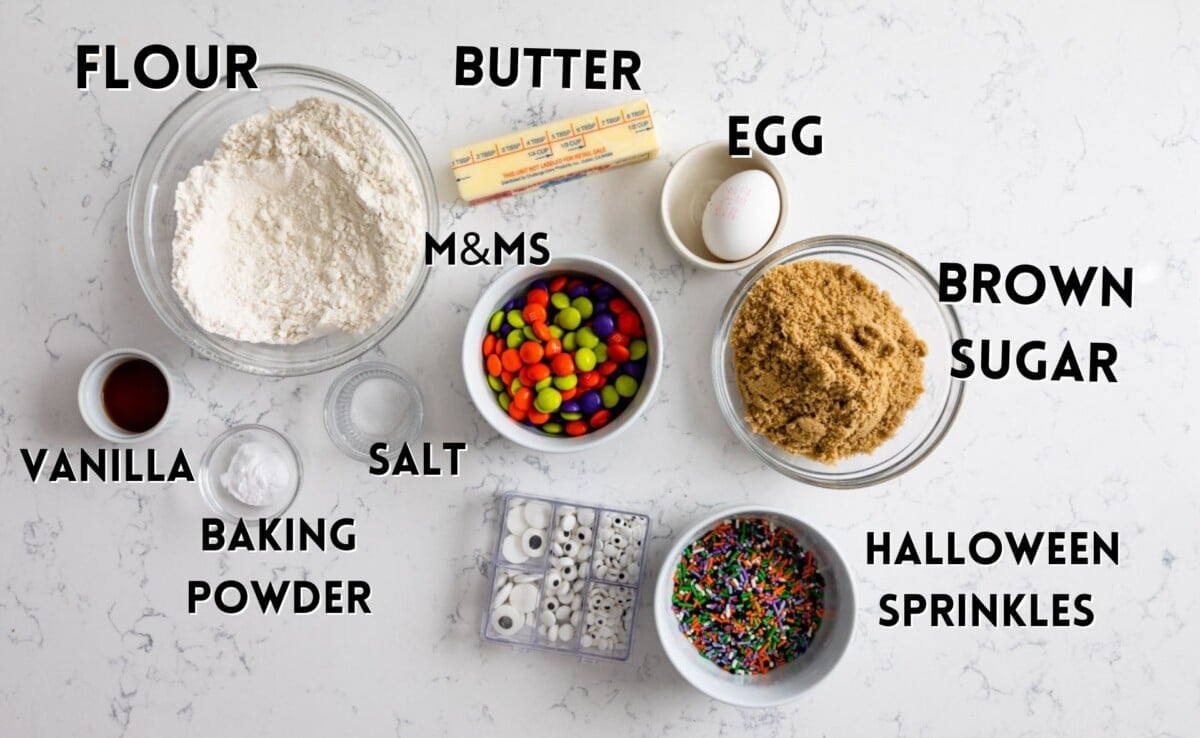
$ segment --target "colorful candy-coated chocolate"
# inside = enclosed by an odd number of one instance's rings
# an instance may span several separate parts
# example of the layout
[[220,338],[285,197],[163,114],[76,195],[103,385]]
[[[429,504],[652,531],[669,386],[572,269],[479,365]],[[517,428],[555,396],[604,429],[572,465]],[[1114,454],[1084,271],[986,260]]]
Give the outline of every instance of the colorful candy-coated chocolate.
[[526,364],[535,364],[540,361],[544,354],[544,350],[540,344],[532,340],[528,340],[520,346],[519,353],[520,359]]
[[596,316],[591,325],[591,328],[595,335],[602,339],[606,339],[616,330],[616,324],[613,317],[608,312],[603,312]]
[[617,392],[621,397],[630,398],[636,394],[638,387],[638,382],[633,378],[626,375],[621,375],[615,381],[615,387]]
[[562,397],[559,391],[551,386],[543,389],[538,393],[535,401],[535,405],[540,412],[551,413],[558,411],[562,403]]
[[559,311],[555,319],[556,324],[566,330],[576,330],[580,325],[583,318],[579,310],[573,307],[568,307]]
[[580,296],[572,299],[571,306],[578,310],[583,319],[587,319],[592,317],[594,308],[592,301],[585,296]]
[[569,390],[573,389],[577,386],[578,378],[576,374],[572,373],[554,377],[553,380],[554,385],[561,390]]
[[574,362],[577,369],[581,372],[588,372],[594,369],[597,363],[595,353],[591,348],[585,347],[581,347],[574,353]]
[[551,359],[551,368],[554,374],[558,376],[566,376],[574,373],[575,369],[575,363],[572,355],[567,353],[562,353]]
[[602,402],[605,408],[610,409],[615,408],[619,403],[621,398],[614,386],[606,386],[601,389],[601,394]]
[[579,408],[586,414],[594,414],[602,408],[602,400],[599,392],[592,390],[586,392],[581,395],[578,404]]
[[490,316],[481,348],[486,379],[500,406],[516,421],[549,434],[579,436],[604,427],[627,408],[645,374],[649,349],[641,317],[613,286],[593,278],[561,274],[532,281],[525,293],[509,300]]

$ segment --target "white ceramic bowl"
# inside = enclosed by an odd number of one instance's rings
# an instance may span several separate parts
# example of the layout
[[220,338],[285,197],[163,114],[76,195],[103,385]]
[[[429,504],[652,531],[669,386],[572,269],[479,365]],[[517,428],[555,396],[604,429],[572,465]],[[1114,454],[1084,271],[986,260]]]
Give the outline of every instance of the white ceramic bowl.
[[[753,265],[770,253],[777,242],[788,216],[788,198],[786,185],[780,172],[767,156],[757,151],[749,158],[729,157],[727,141],[719,140],[698,145],[687,151],[673,164],[664,181],[660,203],[660,218],[667,240],[687,262],[704,268],[723,271],[739,270]],[[733,261],[720,260],[708,250],[700,232],[704,211],[715,190],[729,177],[747,170],[761,170],[770,175],[778,188],[780,199],[780,214],[771,236],[761,249],[744,259]]]
[[[776,507],[747,504],[727,507],[711,512],[676,538],[660,569],[654,595],[654,611],[657,633],[668,658],[681,675],[698,690],[719,701],[742,707],[772,707],[791,701],[814,686],[830,673],[841,659],[852,640],[856,613],[852,576],[844,560],[830,541],[814,528],[787,511]],[[728,673],[703,657],[681,632],[671,604],[676,566],[685,548],[726,518],[764,517],[791,531],[801,545],[813,553],[825,580],[825,615],[808,650],[793,661],[762,675],[736,675]]]
[[[108,351],[92,361],[82,374],[77,394],[77,401],[81,415],[85,423],[97,436],[114,443],[131,443],[152,437],[169,425],[175,406],[175,384],[171,373],[163,362],[146,352],[128,348]],[[139,433],[127,431],[114,423],[109,417],[103,406],[103,385],[110,372],[125,361],[139,358],[151,363],[162,373],[167,382],[168,403],[162,419],[150,429]]]
[[[660,324],[650,301],[634,280],[611,263],[589,256],[554,257],[548,265],[514,267],[501,273],[483,291],[467,321],[462,350],[462,368],[470,397],[482,416],[497,432],[519,445],[542,452],[573,452],[589,449],[624,432],[649,405],[656,391],[663,364],[663,338]],[[646,368],[637,393],[623,412],[601,429],[577,437],[549,435],[513,420],[499,405],[487,381],[481,349],[490,317],[501,306],[524,291],[533,280],[564,273],[582,273],[606,281],[618,290],[640,315],[649,349]]]

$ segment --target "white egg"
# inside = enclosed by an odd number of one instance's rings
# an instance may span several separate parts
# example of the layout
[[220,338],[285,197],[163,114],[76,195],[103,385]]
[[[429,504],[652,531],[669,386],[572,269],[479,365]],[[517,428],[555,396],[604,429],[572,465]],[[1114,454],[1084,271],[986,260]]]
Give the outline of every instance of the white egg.
[[702,216],[701,233],[706,246],[713,255],[725,261],[736,261],[749,257],[764,247],[776,229],[781,209],[779,189],[771,175],[761,170],[747,170],[731,176],[719,185],[706,206]]

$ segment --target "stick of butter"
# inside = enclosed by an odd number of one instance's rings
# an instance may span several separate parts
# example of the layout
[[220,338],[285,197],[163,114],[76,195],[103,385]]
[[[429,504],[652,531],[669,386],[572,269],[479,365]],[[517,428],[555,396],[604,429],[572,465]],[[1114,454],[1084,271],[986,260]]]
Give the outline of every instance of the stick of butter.
[[460,196],[470,204],[474,204],[596,173],[614,167],[651,159],[658,153],[659,143],[648,102],[643,99],[623,105],[569,118],[451,151],[451,162]]

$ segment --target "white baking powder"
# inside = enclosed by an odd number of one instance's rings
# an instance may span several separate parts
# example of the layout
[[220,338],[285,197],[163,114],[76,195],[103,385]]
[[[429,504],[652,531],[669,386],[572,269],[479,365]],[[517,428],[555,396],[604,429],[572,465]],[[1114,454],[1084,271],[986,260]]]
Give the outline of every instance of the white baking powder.
[[403,156],[378,125],[350,107],[326,99],[308,98],[289,108],[256,115],[229,128],[211,160],[193,168],[176,189],[173,285],[193,319],[208,331],[239,340],[290,345],[335,329],[354,334],[366,332],[400,304],[416,270],[425,228],[422,199]]
[[280,452],[268,444],[257,441],[248,441],[239,446],[231,457],[227,468],[220,476],[220,482],[231,496],[249,506],[260,507],[275,505],[287,494],[290,480],[288,464]]

